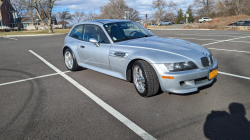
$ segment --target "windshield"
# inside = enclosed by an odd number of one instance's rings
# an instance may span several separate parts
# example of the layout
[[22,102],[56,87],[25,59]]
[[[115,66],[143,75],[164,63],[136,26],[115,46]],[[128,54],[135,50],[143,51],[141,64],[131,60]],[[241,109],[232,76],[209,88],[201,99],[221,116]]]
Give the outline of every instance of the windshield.
[[104,27],[109,34],[113,41],[116,42],[128,40],[132,39],[145,37],[154,36],[154,34],[153,34],[149,31],[139,24],[134,22],[116,22],[118,23],[113,23],[105,24]]

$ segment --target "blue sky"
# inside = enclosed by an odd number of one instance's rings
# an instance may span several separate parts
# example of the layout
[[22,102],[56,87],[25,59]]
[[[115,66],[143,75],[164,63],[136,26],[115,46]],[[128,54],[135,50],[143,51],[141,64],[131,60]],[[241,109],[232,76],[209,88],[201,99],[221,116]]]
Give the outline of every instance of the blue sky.
[[[100,6],[101,6],[107,3],[110,0],[62,0],[57,2],[58,6],[56,9],[65,9],[67,8],[73,11],[76,10],[83,10],[87,13],[89,11],[97,13],[99,13]],[[125,0],[128,6],[133,8],[139,11],[141,16],[147,13],[150,15],[153,13],[153,9],[151,7],[153,0]],[[173,0],[173,1],[178,3],[179,4],[179,8],[182,8],[185,12],[189,5],[193,3],[193,0]],[[165,1],[169,1],[171,0],[167,0]]]

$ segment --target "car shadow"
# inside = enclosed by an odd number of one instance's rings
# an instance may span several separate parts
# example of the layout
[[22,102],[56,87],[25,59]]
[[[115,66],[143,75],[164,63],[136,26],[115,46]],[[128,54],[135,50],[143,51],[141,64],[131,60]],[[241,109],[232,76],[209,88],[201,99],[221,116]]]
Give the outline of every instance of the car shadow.
[[250,123],[245,116],[246,115],[246,111],[244,105],[239,103],[231,103],[229,106],[229,113],[225,111],[213,111],[207,116],[206,121],[203,128],[204,132],[204,134],[208,139],[213,140],[250,140]]
[[81,67],[78,68],[74,71],[71,72],[77,72],[85,70],[87,70],[87,68]]

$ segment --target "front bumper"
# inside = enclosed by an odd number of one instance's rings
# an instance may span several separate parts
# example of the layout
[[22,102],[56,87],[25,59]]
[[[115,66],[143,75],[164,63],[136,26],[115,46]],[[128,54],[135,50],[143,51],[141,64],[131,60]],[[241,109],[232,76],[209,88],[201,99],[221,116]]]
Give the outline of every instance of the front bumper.
[[[152,65],[155,69],[157,73],[158,77],[161,87],[162,91],[167,92],[182,94],[193,92],[198,90],[198,88],[203,86],[211,84],[217,77],[217,76],[214,78],[210,80],[208,80],[208,76],[210,71],[214,69],[218,68],[218,63],[216,59],[215,59],[212,67],[205,69],[199,69],[186,71],[176,72],[166,72],[166,68],[167,69],[164,64],[152,64]],[[161,77],[163,76],[167,76],[174,77],[174,79],[165,79]]]

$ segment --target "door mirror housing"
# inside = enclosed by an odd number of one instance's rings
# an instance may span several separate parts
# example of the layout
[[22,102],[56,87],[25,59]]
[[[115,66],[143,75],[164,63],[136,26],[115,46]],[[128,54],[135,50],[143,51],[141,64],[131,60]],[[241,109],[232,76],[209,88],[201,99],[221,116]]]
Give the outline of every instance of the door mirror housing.
[[97,48],[98,47],[100,46],[97,39],[93,38],[91,38],[90,37],[89,42],[92,43],[96,44]]

